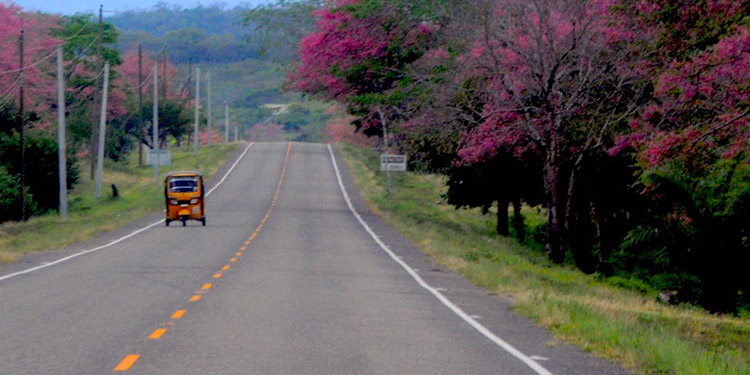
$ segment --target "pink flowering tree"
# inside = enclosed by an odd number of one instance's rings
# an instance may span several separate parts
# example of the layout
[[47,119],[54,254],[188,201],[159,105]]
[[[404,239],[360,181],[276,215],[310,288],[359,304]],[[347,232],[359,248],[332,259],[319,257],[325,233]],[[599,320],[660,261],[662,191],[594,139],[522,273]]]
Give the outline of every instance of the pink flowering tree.
[[325,140],[326,143],[339,143],[341,142],[373,148],[377,146],[377,138],[368,137],[360,132],[355,132],[355,129],[351,125],[353,119],[350,117],[336,117],[336,118],[329,120],[326,125],[325,132],[326,137]]
[[402,1],[363,0],[336,0],[330,6],[314,13],[317,18],[314,32],[302,40],[300,48],[301,62],[289,76],[289,87],[296,90],[317,95],[328,100],[335,100],[345,105],[349,113],[355,116],[354,124],[370,135],[382,135],[383,123],[399,117],[396,106],[403,97],[399,89],[409,78],[405,71],[408,65],[423,54],[425,45],[431,42],[432,34],[439,28],[429,21],[417,21],[407,18],[409,3]]
[[247,140],[251,142],[258,142],[281,141],[285,139],[285,133],[283,125],[272,122],[268,122],[264,123],[258,123],[253,125],[248,132]]
[[749,151],[750,83],[750,29],[746,22],[750,6],[747,2],[723,0],[705,0],[678,7],[665,0],[643,0],[640,5],[645,25],[659,31],[654,49],[671,57],[665,66],[657,66],[653,101],[634,125],[635,142],[644,146],[641,158],[647,168],[676,160],[686,164],[707,152],[714,158],[728,158]]
[[461,57],[466,74],[482,82],[480,95],[486,104],[483,108],[481,125],[468,135],[460,152],[461,159],[466,163],[475,163],[492,157],[502,151],[519,147],[535,151],[542,161],[542,170],[548,221],[548,256],[558,264],[564,261],[572,198],[581,168],[588,159],[610,147],[615,137],[627,125],[627,120],[637,112],[643,93],[638,55],[631,47],[638,37],[628,15],[616,13],[620,4],[614,0],[567,1],[561,0],[487,1],[475,27],[476,35],[468,52]]
[[[56,47],[65,41],[51,36],[51,30],[58,27],[58,17],[32,12],[24,12],[18,5],[0,3],[0,55],[0,87],[2,87],[0,102],[4,104],[18,103],[18,88],[20,84],[19,57],[19,38],[22,28],[24,32],[24,68],[25,98],[26,110],[35,112],[42,117],[41,126],[47,126],[50,117],[46,115],[56,100],[56,88],[54,76],[48,72],[54,72],[55,62],[54,54]],[[8,100],[14,96],[16,100]]]

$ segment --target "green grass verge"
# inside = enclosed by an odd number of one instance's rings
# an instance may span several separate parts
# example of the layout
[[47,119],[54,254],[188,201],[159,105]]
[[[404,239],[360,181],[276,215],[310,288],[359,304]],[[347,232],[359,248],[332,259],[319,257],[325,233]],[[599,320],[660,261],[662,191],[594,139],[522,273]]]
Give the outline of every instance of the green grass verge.
[[[171,170],[194,170],[201,171],[207,181],[211,178],[224,161],[238,149],[239,143],[201,147],[198,157],[192,156],[192,148],[172,149],[172,166],[161,167],[160,185],[156,186],[152,166],[137,167],[137,153],[129,154],[128,159],[117,163],[111,162],[105,163],[103,198],[95,199],[95,183],[89,177],[87,164],[80,165],[80,178],[78,184],[69,196],[69,214],[67,219],[60,219],[57,211],[29,219],[27,222],[7,222],[0,225],[0,263],[12,262],[27,254],[43,250],[58,248],[88,239],[103,232],[118,229],[133,221],[163,208],[164,202],[162,181],[166,173]],[[120,196],[115,199],[111,198],[112,192],[110,184],[116,184]]]
[[702,374],[733,375],[750,374],[750,320],[736,317],[712,315],[701,309],[689,306],[667,306],[656,302],[655,294],[626,288],[634,284],[626,280],[614,280],[581,273],[571,266],[553,266],[540,250],[522,246],[514,240],[497,236],[491,216],[483,216],[479,210],[455,209],[440,198],[446,180],[441,176],[414,173],[394,174],[392,202],[387,201],[384,175],[378,171],[379,161],[375,152],[356,146],[342,145],[343,158],[370,209],[398,228],[436,261],[463,275],[476,284],[512,298],[515,310],[547,328],[562,340],[576,345],[601,357],[612,359],[641,374],[697,375]]

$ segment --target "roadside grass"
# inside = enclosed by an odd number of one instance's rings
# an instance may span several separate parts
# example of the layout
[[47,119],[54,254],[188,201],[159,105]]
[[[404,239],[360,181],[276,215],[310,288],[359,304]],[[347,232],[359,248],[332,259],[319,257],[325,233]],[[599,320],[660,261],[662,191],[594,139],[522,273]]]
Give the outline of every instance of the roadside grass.
[[[89,179],[89,164],[80,163],[79,168],[80,176],[79,182],[69,195],[69,214],[67,219],[60,219],[57,211],[31,218],[26,222],[7,222],[0,225],[0,264],[17,260],[23,255],[44,250],[58,248],[82,241],[104,232],[120,228],[133,221],[163,208],[164,202],[162,181],[167,172],[173,170],[196,170],[202,172],[207,182],[227,158],[238,149],[239,144],[234,143],[204,147],[200,148],[198,157],[193,157],[191,148],[172,149],[172,165],[160,167],[160,184],[156,185],[152,167],[148,166],[138,167],[137,153],[133,153],[125,160],[117,163],[109,161],[105,162],[104,184],[102,188],[103,198],[95,199],[95,182]],[[112,198],[111,183],[117,186],[119,198]]]
[[[445,189],[443,176],[414,173],[393,173],[392,201],[387,201],[384,175],[380,172],[378,155],[371,150],[342,143],[341,148],[344,160],[370,209],[398,228],[436,261],[465,276],[474,283],[511,298],[515,310],[547,328],[562,340],[578,346],[599,356],[617,361],[638,374],[705,375],[750,375],[750,318],[714,315],[694,306],[669,306],[656,302],[656,291],[643,288],[637,281],[586,275],[571,266],[557,266],[550,263],[541,249],[534,249],[497,235],[491,215],[483,216],[478,209],[455,209],[442,201],[441,194]],[[528,210],[529,220],[536,220]]]

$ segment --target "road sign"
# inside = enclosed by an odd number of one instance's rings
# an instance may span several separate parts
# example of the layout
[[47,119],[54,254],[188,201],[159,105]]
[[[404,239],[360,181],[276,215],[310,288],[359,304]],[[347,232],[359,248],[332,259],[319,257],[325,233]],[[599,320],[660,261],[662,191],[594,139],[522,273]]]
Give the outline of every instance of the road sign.
[[158,165],[162,165],[167,166],[171,164],[171,150],[162,150],[164,149],[156,150],[148,150],[146,161],[146,165],[155,165],[158,160]]
[[407,171],[406,164],[407,159],[405,155],[385,154],[381,156],[380,171]]

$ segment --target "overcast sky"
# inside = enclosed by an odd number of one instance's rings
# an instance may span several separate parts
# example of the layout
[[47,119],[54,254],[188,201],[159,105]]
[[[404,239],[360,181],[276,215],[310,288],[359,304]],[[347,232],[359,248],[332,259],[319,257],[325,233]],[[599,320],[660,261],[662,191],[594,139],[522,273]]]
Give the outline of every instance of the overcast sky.
[[[164,2],[170,4],[178,4],[185,8],[192,8],[199,4],[206,6],[214,4],[221,4],[231,7],[242,4],[248,4],[252,5],[263,4],[271,2],[273,0],[227,0],[219,1],[211,0],[207,1],[187,0],[170,0],[166,1],[154,0],[65,0],[14,0],[15,3],[27,10],[38,10],[47,13],[59,13],[68,15],[80,12],[93,13],[98,10],[100,4],[104,5],[104,10],[115,11],[119,11],[141,9],[148,9],[160,2]],[[0,2],[9,2],[5,0],[0,0]]]

